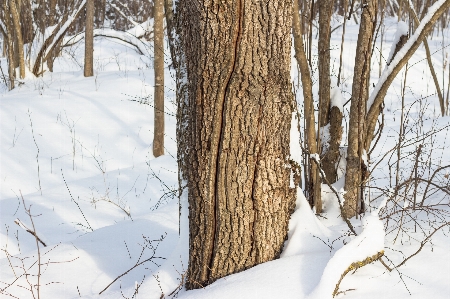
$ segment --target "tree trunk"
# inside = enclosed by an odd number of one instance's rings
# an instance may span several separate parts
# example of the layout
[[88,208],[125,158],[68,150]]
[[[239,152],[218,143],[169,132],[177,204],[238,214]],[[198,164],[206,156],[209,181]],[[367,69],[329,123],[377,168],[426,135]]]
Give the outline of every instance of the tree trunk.
[[164,6],[165,16],[167,27],[167,34],[169,45],[171,56],[172,62],[172,66],[175,70],[177,66],[177,65],[175,49],[174,32],[175,28],[174,19],[173,4],[173,0],[164,0]]
[[187,88],[188,102],[183,104],[188,115],[180,127],[188,137],[181,146],[188,155],[189,162],[182,171],[187,177],[189,206],[190,252],[186,287],[190,289],[203,287],[224,276],[244,270],[257,264],[277,258],[281,252],[287,233],[289,217],[294,205],[294,189],[289,188],[289,137],[293,99],[290,87],[290,46],[290,38],[292,2],[287,0],[262,2],[255,0],[211,1],[193,2],[189,0],[177,1],[177,30],[185,55],[181,60],[181,73],[184,62],[187,69],[187,84],[179,83],[178,87]]
[[330,74],[330,45],[331,29],[330,24],[334,0],[323,0],[319,2],[319,33],[318,50],[319,88],[319,128],[323,127],[329,123],[330,107],[330,89],[331,85]]
[[20,72],[19,75],[21,79],[25,78],[25,65],[24,52],[23,47],[24,49],[22,34],[21,27],[19,19],[19,13],[18,13],[16,0],[10,0],[10,6],[9,6],[11,14],[14,27],[15,35],[15,39],[17,42],[16,48],[17,48],[18,59]]
[[[342,138],[342,113],[338,107],[331,107],[331,102],[330,91],[331,87],[330,72],[330,47],[331,29],[330,25],[333,8],[334,0],[324,0],[320,1],[319,14],[319,41],[318,43],[319,53],[318,63],[319,69],[319,149],[322,160],[322,166],[328,181],[333,184],[337,178],[336,164],[339,158],[339,148]],[[329,139],[324,139],[324,130],[328,124]]]
[[[310,70],[304,49],[301,24],[299,14],[298,2],[294,0],[293,9],[293,30],[294,42],[295,56],[300,69],[303,93],[304,101],[304,112],[306,121],[305,136],[307,143],[307,149],[309,154],[316,154],[317,152],[315,121],[313,99],[312,82]],[[322,211],[321,190],[319,174],[317,164],[311,161],[309,164],[309,168],[308,179],[304,181],[309,185],[306,186],[309,202],[313,204],[316,208],[316,212],[320,213]]]
[[10,90],[14,89],[15,85],[15,71],[14,64],[13,39],[12,24],[9,11],[9,6],[6,0],[3,4],[3,8],[5,21],[7,40],[7,52],[8,64],[9,86],[9,90]]
[[322,159],[322,167],[324,171],[326,177],[329,182],[332,183],[336,182],[338,178],[337,175],[337,164],[340,158],[340,145],[342,138],[343,131],[342,126],[342,121],[343,117],[342,112],[337,106],[331,107],[329,127],[329,132],[330,140],[328,146],[324,152]]
[[164,0],[154,0],[154,7],[154,73],[155,79],[154,102],[154,128],[153,151],[153,156],[158,157],[164,154],[164,44],[163,46],[164,38],[164,30],[163,26],[164,14]]
[[84,72],[84,76],[87,77],[93,76],[93,42],[94,8],[94,0],[87,0],[86,7],[86,13],[85,44],[85,55]]
[[345,190],[344,217],[351,218],[357,214],[360,196],[362,178],[361,163],[362,156],[364,149],[364,135],[366,108],[368,97],[368,86],[370,78],[370,67],[372,48],[372,42],[376,24],[377,0],[364,0],[362,4],[363,10],[361,17],[361,23],[358,38],[353,76],[352,94],[351,101],[348,138],[347,159],[347,163],[345,179]]

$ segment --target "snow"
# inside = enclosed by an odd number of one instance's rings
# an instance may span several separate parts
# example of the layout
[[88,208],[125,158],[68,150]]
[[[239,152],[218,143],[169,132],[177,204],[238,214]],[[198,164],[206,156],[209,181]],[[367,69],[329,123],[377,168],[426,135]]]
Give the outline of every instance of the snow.
[[340,90],[339,87],[335,86],[333,86],[330,91],[330,107],[337,107],[342,113],[343,109],[344,98],[343,100],[343,98]]
[[[330,298],[340,276],[350,265],[384,250],[388,258],[396,265],[417,249],[422,235],[412,233],[413,238],[394,243],[385,220],[379,218],[393,205],[411,209],[411,201],[402,199],[390,200],[394,192],[367,198],[367,213],[360,218],[350,220],[358,235],[350,234],[347,225],[342,219],[337,196],[326,184],[321,185],[324,213],[318,216],[311,209],[302,190],[298,187],[295,211],[290,218],[288,235],[281,258],[223,278],[202,289],[190,291],[179,288],[188,266],[188,206],[186,188],[178,201],[178,184],[175,133],[175,85],[172,74],[166,64],[166,154],[158,158],[152,156],[153,122],[153,78],[152,59],[143,55],[116,39],[97,37],[94,44],[95,76],[88,78],[83,77],[82,63],[84,55],[83,41],[64,49],[62,57],[55,58],[54,73],[46,72],[42,78],[27,77],[20,86],[8,93],[0,80],[0,282],[1,298],[8,298],[10,294],[22,299],[32,298],[25,276],[35,284],[37,252],[35,238],[25,230],[32,226],[21,201],[20,192],[31,211],[37,234],[48,246],[41,248],[41,298],[130,298],[138,290],[136,298],[172,298],[176,293],[178,298],[298,298],[321,299]],[[344,277],[337,298],[437,298],[448,298],[450,273],[449,230],[445,228],[423,247],[422,251],[399,269],[388,272],[380,262],[373,262]],[[417,131],[406,130],[405,141],[416,137],[417,132],[437,131],[434,140],[423,140],[424,151],[432,149],[437,158],[420,157],[432,166],[449,164],[447,130],[438,131],[450,123],[449,117],[436,119],[433,115],[437,100],[433,97],[422,103],[418,99],[431,93],[427,86],[431,79],[422,74],[429,68],[424,60],[409,70],[408,84],[410,92],[405,97],[411,124],[423,124]],[[385,102],[385,128],[378,145],[370,155],[371,166],[398,141],[400,82],[395,81]],[[331,104],[348,116],[342,104],[351,90],[352,62],[345,61],[343,69],[343,85],[331,89]],[[376,167],[371,175],[373,189],[390,187],[390,161],[385,160]],[[300,163],[303,159],[301,147],[302,137],[297,130],[297,118],[293,115],[291,125],[291,158]],[[337,182],[332,185],[344,203],[346,151],[344,142],[341,147]],[[354,57],[358,25],[348,22],[344,57]],[[393,36],[398,22],[387,19],[387,37]],[[407,178],[411,173],[411,163],[402,160],[401,168]],[[441,204],[444,200],[434,193],[430,198],[432,203]],[[430,42],[431,51],[442,48],[440,41]],[[332,60],[339,61],[339,50],[331,50]],[[392,40],[387,40],[383,54],[386,58]],[[331,46],[340,44],[339,28]],[[99,295],[115,278],[132,269]],[[424,51],[419,48],[415,61],[423,59]],[[416,220],[426,221],[426,213],[420,213]],[[6,58],[0,58],[1,67],[6,70]],[[442,76],[442,65],[436,64],[438,76]],[[154,256],[152,260],[133,268],[138,263]],[[310,158],[320,162],[319,154],[313,154]],[[414,154],[415,148],[412,144],[406,149]],[[301,92],[297,92],[298,102],[302,103]],[[378,80],[378,74],[373,74],[372,81]],[[445,171],[438,175],[445,181]],[[14,224],[18,218],[22,227]]]
[[397,28],[394,39],[392,43],[391,48],[387,61],[389,62],[392,60],[396,47],[402,36],[408,36],[408,33],[409,29],[407,24],[403,21],[399,21],[397,25]]

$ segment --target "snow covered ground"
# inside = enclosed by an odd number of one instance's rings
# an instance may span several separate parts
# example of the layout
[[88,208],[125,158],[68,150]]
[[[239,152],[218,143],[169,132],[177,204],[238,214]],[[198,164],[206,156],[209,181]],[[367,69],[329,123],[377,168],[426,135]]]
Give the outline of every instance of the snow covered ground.
[[[152,154],[153,122],[153,79],[152,58],[137,54],[132,48],[113,40],[97,37],[94,47],[94,77],[84,78],[82,69],[84,50],[82,41],[66,51],[54,62],[54,73],[45,73],[44,78],[28,78],[10,93],[0,82],[0,292],[0,298],[34,298],[39,272],[40,298],[159,298],[176,296],[180,298],[300,298],[321,299],[330,297],[340,276],[352,262],[360,261],[384,249],[389,259],[397,264],[418,249],[423,236],[412,233],[413,238],[384,236],[385,220],[379,220],[377,212],[383,197],[368,203],[370,211],[361,219],[351,220],[359,236],[350,236],[346,224],[340,219],[337,202],[324,187],[325,209],[324,217],[315,217],[299,189],[296,212],[291,217],[289,237],[281,258],[224,278],[203,289],[192,291],[178,290],[187,266],[187,222],[178,215],[174,88],[173,74],[166,67],[166,155],[155,159]],[[449,298],[450,290],[450,232],[448,226],[435,234],[418,254],[401,267],[390,272],[380,263],[376,262],[349,273],[342,281],[337,298]],[[409,112],[405,140],[411,140],[432,130],[444,129],[422,142],[424,152],[431,154],[422,159],[435,167],[449,165],[448,117],[439,118],[439,104],[426,62],[424,49],[420,48],[411,61],[406,83],[405,104]],[[372,163],[377,163],[398,141],[401,107],[402,71],[387,94],[385,105],[385,129],[372,156]],[[342,93],[345,102],[350,98],[351,80],[358,27],[350,22],[346,31]],[[448,81],[448,36],[435,35],[430,42],[438,77],[446,93]],[[395,168],[396,150],[392,159],[388,156],[373,170],[371,186],[387,189],[396,182],[390,171]],[[387,19],[381,57],[388,57],[396,29],[395,21]],[[337,76],[341,28],[333,33],[332,48],[333,74]],[[292,137],[292,158],[299,160],[301,155],[297,141],[299,137],[293,124]],[[46,247],[40,246],[39,253],[33,236],[17,225],[16,220],[35,231]],[[409,176],[414,164],[410,158],[401,162],[401,179]],[[437,204],[448,203],[449,198],[437,191],[429,200]],[[377,83],[379,52],[374,52],[372,82]],[[417,152],[417,143],[404,148],[405,154]],[[423,213],[416,216],[424,223],[428,216]],[[1,67],[6,70],[6,58],[0,58]],[[405,208],[409,200],[403,200],[397,203]],[[293,59],[293,79],[298,80]],[[441,180],[449,179],[444,170]],[[182,206],[186,209],[185,198],[181,198]],[[372,197],[379,193],[375,188]],[[379,38],[376,49],[381,47]]]

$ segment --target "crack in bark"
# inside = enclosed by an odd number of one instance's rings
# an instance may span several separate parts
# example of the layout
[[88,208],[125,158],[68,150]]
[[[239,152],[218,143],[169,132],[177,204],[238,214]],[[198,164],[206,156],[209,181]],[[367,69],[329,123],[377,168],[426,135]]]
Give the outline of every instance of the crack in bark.
[[216,160],[215,171],[215,175],[214,202],[214,217],[213,221],[214,226],[212,240],[213,238],[212,245],[210,251],[209,265],[208,270],[208,276],[211,280],[211,272],[213,268],[214,258],[215,258],[214,249],[217,243],[217,238],[219,227],[217,222],[218,206],[218,188],[217,183],[219,179],[219,165],[220,153],[222,150],[223,135],[225,112],[225,105],[227,94],[229,91],[232,79],[232,76],[236,69],[236,65],[238,53],[239,44],[241,35],[242,27],[243,14],[242,4],[242,0],[239,0],[237,9],[238,21],[238,25],[236,29],[235,35],[233,57],[232,63],[232,67],[227,77],[223,96],[222,101],[220,104],[221,106],[220,119],[218,123],[219,131],[217,146],[214,149],[214,153]]

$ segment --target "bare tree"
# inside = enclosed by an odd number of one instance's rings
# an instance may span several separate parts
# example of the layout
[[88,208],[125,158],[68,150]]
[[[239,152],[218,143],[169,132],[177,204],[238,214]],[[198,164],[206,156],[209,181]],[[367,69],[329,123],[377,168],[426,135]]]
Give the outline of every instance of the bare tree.
[[20,71],[19,75],[22,80],[25,76],[25,63],[23,45],[23,41],[21,28],[19,20],[18,5],[16,1],[17,0],[10,0],[10,4],[9,7],[12,18],[13,23],[12,21],[14,27],[15,39],[17,41],[16,48],[17,46],[18,59],[20,70]]
[[154,100],[154,128],[153,151],[153,156],[158,157],[164,154],[164,43],[164,30],[163,26],[164,14],[164,0],[155,0],[154,3],[154,75],[155,79]]
[[[306,122],[305,129],[305,135],[308,153],[313,155],[317,153],[316,134],[315,125],[314,104],[312,86],[313,85],[310,70],[304,49],[304,44],[302,34],[302,23],[300,19],[298,1],[293,1],[293,30],[294,42],[295,56],[300,69],[303,90],[304,106],[304,113]],[[312,162],[310,159],[307,159],[309,165],[304,165],[304,169],[309,170],[305,175],[305,181],[309,202],[313,204],[320,213],[321,209],[321,190],[319,173],[317,164]]]
[[362,167],[368,167],[363,163],[364,146],[363,140],[365,125],[366,105],[368,97],[368,86],[370,78],[370,64],[372,52],[372,43],[377,21],[376,17],[378,0],[363,0],[362,7],[361,23],[359,32],[355,59],[354,76],[352,87],[352,94],[350,112],[347,155],[347,164],[345,178],[345,198],[344,209],[345,217],[349,218],[357,214],[361,191],[360,186],[362,180]]
[[85,23],[86,21],[85,34],[85,55],[84,72],[84,76],[87,77],[93,76],[93,41],[94,33],[93,35],[94,25],[94,0],[87,0],[86,11],[86,18]]
[[287,232],[289,218],[294,204],[295,190],[289,187],[289,137],[293,97],[290,87],[290,46],[290,39],[292,2],[287,0],[266,2],[263,6],[259,1],[246,0],[195,2],[186,0],[177,2],[177,29],[179,44],[177,90],[180,110],[177,136],[181,163],[180,171],[187,180],[189,207],[190,253],[186,287],[190,289],[203,287],[223,276],[244,270],[255,265],[279,257]]

